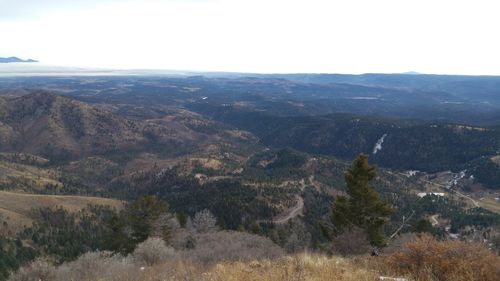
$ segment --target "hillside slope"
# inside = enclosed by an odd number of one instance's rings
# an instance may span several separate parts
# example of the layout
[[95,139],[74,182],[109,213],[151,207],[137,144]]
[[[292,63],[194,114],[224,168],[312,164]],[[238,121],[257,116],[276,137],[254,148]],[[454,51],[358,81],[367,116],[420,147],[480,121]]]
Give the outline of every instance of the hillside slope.
[[61,158],[92,153],[101,153],[127,147],[131,147],[146,142],[138,125],[131,121],[122,119],[111,113],[83,103],[43,91],[39,91],[32,94],[12,99],[5,100],[0,107],[0,130],[2,134],[0,138],[1,149],[5,151],[19,151]]
[[28,226],[33,222],[32,213],[32,209],[61,207],[71,212],[76,212],[88,206],[89,204],[94,205],[110,206],[119,209],[123,205],[122,201],[97,197],[73,196],[45,195],[40,195],[2,191],[0,191],[0,218],[7,222],[9,230],[15,233],[23,229],[24,226]]
[[378,117],[369,117],[344,114],[336,114],[320,116],[302,116],[282,117],[265,113],[237,109],[213,108],[205,110],[208,115],[222,122],[226,122],[243,130],[247,130],[260,137],[260,141],[266,145],[278,148],[291,147],[300,151],[317,154],[330,155],[346,160],[351,159],[360,153],[371,155],[371,161],[383,167],[404,170],[419,170],[427,172],[434,172],[450,170],[456,171],[467,170],[482,183],[494,189],[498,188],[495,182],[500,172],[500,167],[488,159],[498,154],[498,147],[500,147],[500,130],[496,127],[484,127],[459,124],[382,118]]
[[256,142],[254,137],[247,133],[234,130],[228,126],[224,126],[216,122],[205,120],[198,115],[185,110],[178,110],[170,115],[166,115],[153,119],[141,120],[126,118],[113,111],[97,105],[92,105],[45,91],[37,91],[30,94],[13,98],[0,98],[0,151],[9,152],[21,152],[44,156],[54,160],[63,160],[79,158],[84,156],[117,154],[125,151],[129,154],[140,152],[156,152],[165,154],[186,153],[193,152],[200,148],[207,148],[210,144],[217,145],[233,146],[232,144],[245,144],[250,145]]

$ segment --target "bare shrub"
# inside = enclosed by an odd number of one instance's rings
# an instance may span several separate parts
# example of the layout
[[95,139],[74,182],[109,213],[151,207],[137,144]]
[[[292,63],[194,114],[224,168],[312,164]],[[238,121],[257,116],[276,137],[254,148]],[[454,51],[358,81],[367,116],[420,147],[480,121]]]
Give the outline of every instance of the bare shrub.
[[184,259],[198,262],[209,263],[221,261],[235,261],[264,258],[271,258],[284,255],[283,250],[269,239],[259,236],[241,232],[227,231],[222,231],[218,232],[197,234],[193,237],[196,241],[194,249],[185,250],[180,253]]
[[209,210],[206,209],[197,213],[196,213],[192,221],[192,226],[195,231],[199,233],[204,233],[217,230],[217,225],[216,227],[217,220]]
[[332,251],[337,254],[344,256],[365,254],[370,251],[371,247],[367,239],[366,233],[361,228],[357,227],[353,227],[348,230],[347,229],[341,234],[336,237],[332,240]]
[[55,269],[50,263],[45,260],[41,259],[37,259],[30,264],[26,266],[21,268],[15,273],[10,276],[9,281],[39,281],[37,280],[49,281],[54,280],[55,276]]
[[410,275],[415,279],[422,281],[466,280],[475,281],[498,281],[500,274],[500,257],[479,244],[468,243],[460,241],[438,241],[429,235],[423,235],[416,240],[404,244],[400,251],[394,253],[388,256],[385,261],[385,265],[396,272],[402,274]]
[[173,259],[175,256],[175,252],[173,248],[167,246],[161,238],[149,238],[145,241],[139,244],[134,251],[132,255],[135,262],[146,265],[152,265],[167,261]]
[[383,251],[384,254],[392,254],[401,250],[401,249],[406,243],[414,241],[419,237],[419,234],[413,232],[409,232],[407,233],[403,233],[394,237],[393,239],[388,241],[387,247],[384,248]]
[[57,268],[55,281],[56,280],[60,281],[65,280],[79,281],[82,280],[94,280],[100,277],[105,275],[111,264],[118,260],[123,258],[120,256],[113,256],[111,252],[89,252],[82,255],[76,260],[71,262],[65,263]]
[[[54,281],[84,281],[99,280],[114,281],[132,281],[139,280],[140,272],[140,266],[134,264],[132,260],[119,255],[113,255],[109,252],[90,252],[80,256],[76,261],[65,263],[57,268]],[[45,281],[52,281],[50,280],[42,280]]]
[[[133,281],[140,280],[141,272],[141,267],[133,263],[132,259],[124,258],[119,259],[114,259],[107,263],[107,267],[106,271],[102,274],[100,279],[96,280],[117,281]],[[62,279],[56,281],[63,281]]]

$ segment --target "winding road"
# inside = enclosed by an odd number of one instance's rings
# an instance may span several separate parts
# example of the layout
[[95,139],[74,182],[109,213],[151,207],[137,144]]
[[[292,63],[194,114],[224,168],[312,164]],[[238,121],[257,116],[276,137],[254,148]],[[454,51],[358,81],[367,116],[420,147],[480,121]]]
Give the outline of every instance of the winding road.
[[439,223],[437,219],[437,217],[440,215],[433,215],[430,217],[432,226],[436,226],[440,224]]
[[304,207],[304,201],[302,197],[298,195],[296,195],[297,202],[295,206],[291,207],[281,214],[270,220],[260,220],[256,222],[282,224],[283,224],[303,213],[302,212]]

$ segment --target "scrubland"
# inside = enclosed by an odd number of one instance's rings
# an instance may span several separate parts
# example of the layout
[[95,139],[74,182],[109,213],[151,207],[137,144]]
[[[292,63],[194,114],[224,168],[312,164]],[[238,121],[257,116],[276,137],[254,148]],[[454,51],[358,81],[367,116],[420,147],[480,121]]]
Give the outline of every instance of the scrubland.
[[237,232],[213,232],[189,238],[196,241],[193,246],[176,249],[167,245],[160,238],[150,238],[137,246],[133,253],[125,256],[108,252],[88,252],[74,261],[55,266],[48,260],[37,260],[27,267],[22,268],[8,280],[15,281],[29,281],[33,280],[56,281],[100,281],[104,280],[117,281],[159,281],[163,280],[224,281],[276,281],[307,280],[324,281],[331,280],[348,281],[379,280],[381,276],[404,278],[398,280],[439,281],[451,280],[458,281],[500,281],[500,257],[482,246],[459,241],[438,241],[430,236],[424,235],[405,243],[396,251],[376,257],[362,255],[343,257],[307,252],[287,254],[267,239],[254,235]]

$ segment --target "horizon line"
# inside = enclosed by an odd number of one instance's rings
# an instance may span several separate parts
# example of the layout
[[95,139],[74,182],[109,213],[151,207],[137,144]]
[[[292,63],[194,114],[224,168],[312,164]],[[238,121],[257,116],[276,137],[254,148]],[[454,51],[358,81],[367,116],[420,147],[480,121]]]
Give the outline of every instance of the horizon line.
[[[72,75],[76,76],[81,75],[103,75],[107,74],[115,76],[144,75],[177,75],[200,74],[222,74],[245,75],[350,75],[354,76],[371,75],[394,75],[417,76],[460,76],[483,77],[500,77],[500,74],[474,74],[452,73],[431,73],[415,71],[391,72],[376,72],[372,71],[355,73],[343,72],[302,72],[298,71],[282,72],[237,71],[227,70],[207,70],[185,69],[153,68],[139,67],[122,68],[82,66],[75,66],[67,65],[67,66],[52,64],[47,64],[42,61],[35,60],[35,62],[18,62],[0,63],[0,76],[43,76]],[[8,69],[10,65],[15,67],[12,69]],[[133,73],[135,72],[145,72],[143,73]],[[31,65],[32,69],[28,69]]]

